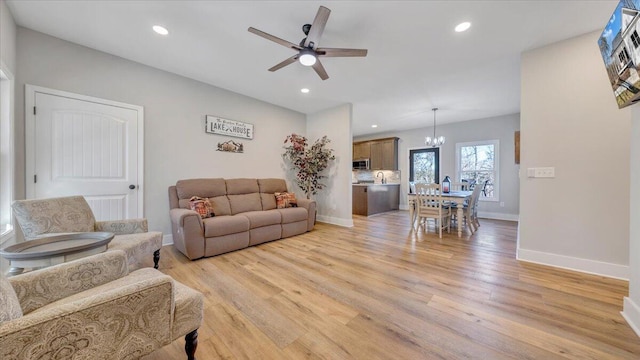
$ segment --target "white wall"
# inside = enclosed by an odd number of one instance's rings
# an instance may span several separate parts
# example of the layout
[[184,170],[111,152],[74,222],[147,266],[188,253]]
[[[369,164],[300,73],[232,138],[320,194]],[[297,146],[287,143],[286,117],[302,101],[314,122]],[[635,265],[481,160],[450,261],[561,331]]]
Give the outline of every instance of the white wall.
[[[232,92],[156,69],[30,30],[19,27],[17,39],[18,48],[17,55],[19,66],[17,74],[17,88],[18,98],[16,117],[19,121],[16,131],[17,148],[21,149],[17,157],[17,170],[21,177],[18,187],[18,196],[24,196],[24,84],[30,84],[143,106],[145,117],[145,212],[151,230],[162,231],[165,235],[171,234],[167,188],[180,179],[200,177],[268,177],[285,178],[282,156],[284,137],[293,132],[306,134],[306,119],[305,115]],[[253,140],[243,140],[245,152],[241,154],[215,151],[217,143],[232,138],[204,133],[204,118],[208,114],[254,124],[255,135]]]
[[352,193],[351,177],[352,161],[352,132],[351,128],[352,118],[352,104],[347,104],[316,113],[307,116],[307,137],[311,143],[325,135],[331,140],[329,147],[335,150],[336,159],[327,170],[328,178],[323,180],[327,187],[319,192],[316,197],[318,209],[318,220],[343,226],[353,226],[351,197]]
[[[513,114],[499,117],[440,125],[436,125],[437,136],[443,135],[447,138],[445,143],[440,149],[440,175],[441,179],[448,175],[453,178],[455,170],[456,143],[498,139],[500,143],[500,201],[505,203],[503,208],[499,202],[483,201],[479,203],[479,216],[517,221],[519,212],[519,185],[518,170],[519,166],[515,164],[515,157],[514,134],[519,128],[519,114]],[[423,128],[399,132],[390,132],[354,138],[354,142],[379,138],[392,137],[398,137],[399,168],[402,180],[400,194],[408,194],[409,162],[409,149],[423,148],[425,136],[433,134],[433,127]],[[401,208],[408,210],[406,196],[400,196]]]
[[522,260],[532,261],[620,278],[628,278],[629,250],[629,204],[630,114],[629,109],[618,110],[597,43],[598,31],[523,53],[521,71],[521,163],[523,175],[529,167],[555,167],[556,178],[540,179],[521,178],[520,218],[518,258]]
[[[640,337],[640,223],[637,221],[631,221],[630,225],[629,264],[629,296],[624,298],[624,309],[622,314],[633,329]],[[630,171],[631,173],[630,178],[631,184],[640,184],[640,106],[635,105],[631,107],[632,119],[631,146]],[[636,186],[632,186],[630,190],[630,219],[640,219],[640,187]]]

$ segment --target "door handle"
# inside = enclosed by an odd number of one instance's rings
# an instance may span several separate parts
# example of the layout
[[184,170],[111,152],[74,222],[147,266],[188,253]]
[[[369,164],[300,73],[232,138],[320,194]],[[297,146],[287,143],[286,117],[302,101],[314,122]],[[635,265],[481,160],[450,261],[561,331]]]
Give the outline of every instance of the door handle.
[[136,185],[131,184],[130,186],[129,184],[129,189],[134,190],[132,189],[136,189]]

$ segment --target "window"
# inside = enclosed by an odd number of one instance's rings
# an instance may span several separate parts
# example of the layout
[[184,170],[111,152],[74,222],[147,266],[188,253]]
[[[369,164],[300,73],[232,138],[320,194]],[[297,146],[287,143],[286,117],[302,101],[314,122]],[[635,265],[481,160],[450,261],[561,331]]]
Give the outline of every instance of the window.
[[409,182],[439,183],[439,148],[426,148],[420,149],[410,150],[409,155]]
[[11,207],[11,203],[13,200],[13,153],[12,149],[13,133],[12,121],[13,113],[12,101],[13,91],[13,78],[9,72],[2,66],[0,66],[0,244],[11,238],[13,234]]
[[489,140],[487,141],[482,141],[456,144],[456,177],[458,182],[463,179],[471,181],[475,179],[477,186],[484,186],[485,182],[488,182],[481,195],[480,200],[499,201],[499,140]]
[[638,48],[640,45],[640,37],[637,32],[635,29],[631,35],[631,39],[634,46],[634,48]]
[[629,59],[629,55],[626,48],[624,47],[623,46],[621,50],[618,54],[619,59],[622,67],[626,67],[624,66],[630,61]]

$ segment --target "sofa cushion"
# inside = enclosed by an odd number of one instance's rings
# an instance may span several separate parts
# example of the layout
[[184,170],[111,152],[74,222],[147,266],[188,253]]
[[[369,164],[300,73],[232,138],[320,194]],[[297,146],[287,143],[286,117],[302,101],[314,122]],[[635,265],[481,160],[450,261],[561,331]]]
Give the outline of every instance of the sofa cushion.
[[0,324],[7,321],[22,317],[23,313],[18,299],[14,289],[7,278],[0,272]]
[[259,193],[255,192],[256,193],[251,193],[239,195],[229,195],[227,196],[229,200],[231,208],[231,214],[235,215],[241,213],[251,211],[261,211],[262,209],[261,201]]
[[276,204],[276,200],[274,194],[268,193],[260,193],[261,200],[262,206],[262,210],[272,210],[277,208]]
[[292,208],[276,209],[280,213],[282,217],[282,224],[285,224],[299,221],[308,220],[308,213],[306,209],[302,207],[290,207]]
[[217,196],[209,199],[214,216],[231,215],[231,208],[229,200],[226,195],[221,196]]
[[203,219],[203,222],[205,230],[205,238],[213,237],[237,233],[248,231],[250,227],[249,219],[244,216],[216,216],[211,218]]
[[[206,197],[208,198],[226,195],[226,183],[224,179],[218,178],[212,178],[208,179],[190,179],[177,181],[176,186],[177,195],[179,199],[189,199],[193,196]],[[182,203],[180,207],[184,207]]]
[[268,179],[258,179],[258,184],[260,193],[267,193],[286,192],[287,188],[286,182],[282,179],[278,179],[270,178]]
[[280,212],[273,210],[269,210],[265,211],[256,211],[244,212],[238,216],[244,216],[248,218],[250,223],[250,228],[253,229],[260,227],[271,225],[280,224],[282,218]]
[[257,179],[230,179],[226,181],[227,190],[226,195],[234,195],[254,193],[258,193],[259,189]]

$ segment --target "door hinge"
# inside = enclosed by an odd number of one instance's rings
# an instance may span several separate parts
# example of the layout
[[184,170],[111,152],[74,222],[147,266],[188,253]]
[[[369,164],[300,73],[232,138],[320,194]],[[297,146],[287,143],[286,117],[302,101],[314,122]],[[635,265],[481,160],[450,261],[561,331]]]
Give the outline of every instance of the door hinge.
[[34,183],[37,183],[37,175],[34,175]]
[[34,106],[33,109],[33,114],[36,115],[36,106]]

